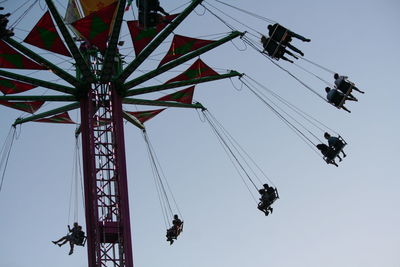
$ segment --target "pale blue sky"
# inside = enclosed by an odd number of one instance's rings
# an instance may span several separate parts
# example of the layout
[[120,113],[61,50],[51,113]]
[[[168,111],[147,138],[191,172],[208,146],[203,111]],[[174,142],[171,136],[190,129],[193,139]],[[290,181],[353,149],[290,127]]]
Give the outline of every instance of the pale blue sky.
[[[349,144],[345,152],[349,155],[338,168],[327,165],[255,97],[246,90],[237,91],[228,80],[196,86],[194,98],[209,109],[269,175],[280,190],[281,199],[276,203],[273,215],[265,218],[259,211],[207,124],[201,121],[196,111],[183,109],[169,109],[147,123],[147,130],[184,217],[186,229],[172,247],[164,240],[165,229],[143,140],[139,131],[127,123],[125,129],[135,266],[182,266],[321,267],[400,267],[400,193],[398,121],[400,92],[398,82],[400,63],[399,43],[400,3],[394,0],[316,1],[260,1],[228,1],[234,5],[272,19],[311,39],[310,43],[292,41],[310,59],[350,77],[367,94],[359,95],[359,103],[350,103],[351,114],[336,109],[319,99],[251,48],[241,52],[230,42],[200,57],[210,66],[243,72],[264,84],[343,135]],[[0,198],[0,266],[14,267],[33,266],[86,266],[86,248],[78,248],[72,257],[67,255],[68,249],[55,247],[50,241],[64,234],[68,220],[69,199],[74,147],[74,126],[30,123],[18,128],[19,137],[14,145]],[[195,37],[230,31],[225,26],[199,6],[174,33]],[[0,106],[0,140],[5,140],[10,125],[22,113]],[[266,23],[219,5],[223,10],[260,31],[266,30]],[[28,31],[44,12],[37,5],[17,27]],[[282,63],[322,93],[325,85],[295,67]],[[179,0],[160,1],[167,12],[187,2]],[[25,1],[8,1],[2,4],[11,12]],[[16,30],[16,37],[24,38],[28,32]],[[233,42],[238,48],[245,48],[239,39]],[[161,82],[178,74],[171,71]],[[128,32],[124,25],[122,36],[129,39]],[[53,93],[38,88],[36,94]],[[331,74],[322,72],[324,79],[331,79]],[[20,12],[10,18],[11,23],[19,16]],[[151,62],[142,69],[148,69],[156,63]],[[45,109],[59,106],[51,103]],[[78,113],[71,112],[74,121]],[[130,12],[125,19],[133,19]],[[305,62],[299,62],[302,66],[309,67]],[[80,209],[80,222],[84,216]],[[176,68],[183,71],[186,66]],[[61,12],[65,11],[58,3]]]

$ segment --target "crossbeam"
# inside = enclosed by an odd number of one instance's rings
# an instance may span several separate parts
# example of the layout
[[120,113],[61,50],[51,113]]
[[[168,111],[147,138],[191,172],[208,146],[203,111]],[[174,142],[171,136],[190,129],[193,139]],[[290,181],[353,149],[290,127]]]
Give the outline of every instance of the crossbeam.
[[219,46],[239,36],[243,35],[243,33],[237,31],[233,31],[232,33],[225,37],[212,43],[205,46],[182,56],[181,57],[163,65],[156,69],[136,78],[129,82],[125,84],[125,88],[131,88],[153,78],[156,76],[161,74],[187,61],[198,56]]
[[140,54],[132,61],[116,79],[118,83],[122,84],[148,57],[152,53],[169,35],[203,0],[193,0],[191,4],[171,22],[161,33],[146,46],[144,50],[142,50]]

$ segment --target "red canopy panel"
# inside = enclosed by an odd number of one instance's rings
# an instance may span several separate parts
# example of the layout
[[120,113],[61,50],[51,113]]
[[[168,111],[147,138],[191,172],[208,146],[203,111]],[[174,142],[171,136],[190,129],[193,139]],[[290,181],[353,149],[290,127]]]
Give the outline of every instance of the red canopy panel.
[[167,54],[161,61],[159,65],[160,66],[164,64],[180,57],[188,53],[215,42],[216,41],[209,40],[205,40],[192,38],[179,35],[175,35],[172,42],[171,46]]
[[0,91],[4,94],[15,94],[30,90],[36,87],[36,86],[13,80],[6,79],[4,78],[0,78]]
[[44,104],[44,101],[10,101],[0,100],[0,104],[5,106],[9,107],[26,112],[33,114],[34,113]]
[[167,81],[166,83],[170,83],[175,82],[189,80],[203,77],[214,76],[218,76],[219,74],[207,65],[200,59],[198,59],[185,71],[181,74]]
[[191,104],[192,103],[195,86],[191,86],[191,87],[173,93],[162,97],[156,100],[161,101],[173,101],[187,104]]
[[66,56],[71,56],[59,35],[53,22],[50,15],[50,11],[47,11],[31,31],[25,39],[24,42],[28,43],[37,47],[50,51]]
[[46,68],[36,63],[23,55],[14,49],[4,42],[5,41],[0,40],[0,68],[24,69],[33,69],[42,70],[46,69]]
[[154,27],[150,27],[146,29],[140,26],[138,20],[132,21],[128,21],[127,23],[136,54],[137,55],[152,41],[154,37],[166,27],[173,19],[180,14],[173,14],[175,15],[163,16],[160,18],[160,22]]
[[145,111],[141,111],[133,112],[125,111],[128,113],[132,115],[138,119],[141,123],[143,123],[152,118],[164,110],[165,110],[165,108],[163,109],[151,110]]
[[79,20],[75,21],[72,25],[91,45],[94,45],[99,48],[100,51],[104,52],[106,49],[106,45],[109,35],[111,26],[118,2],[115,2]]
[[69,112],[65,112],[46,118],[45,118],[34,120],[36,122],[53,123],[71,124],[77,124],[73,121],[72,121],[68,113]]

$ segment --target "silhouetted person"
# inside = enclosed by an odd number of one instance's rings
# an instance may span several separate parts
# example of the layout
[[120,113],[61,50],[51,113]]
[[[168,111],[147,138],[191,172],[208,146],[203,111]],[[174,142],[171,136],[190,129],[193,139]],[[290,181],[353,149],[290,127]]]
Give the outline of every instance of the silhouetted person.
[[328,142],[328,146],[335,151],[336,154],[339,159],[339,161],[343,161],[342,160],[339,154],[341,151],[343,155],[343,158],[347,156],[343,150],[343,149],[345,145],[341,139],[337,137],[331,136],[329,133],[325,132],[324,135]]
[[182,232],[183,222],[183,221],[179,219],[178,215],[175,214],[173,219],[171,228],[168,229],[166,234],[167,240],[168,241],[170,242],[170,245],[172,245],[174,241],[173,239],[177,239],[178,235]]
[[60,247],[68,242],[70,243],[70,249],[69,254],[70,256],[73,252],[74,246],[75,244],[80,245],[82,245],[84,240],[85,235],[83,231],[82,232],[82,227],[76,222],[75,222],[72,229],[71,229],[69,225],[68,226],[69,234],[63,237],[56,241],[52,241],[52,242]]
[[347,76],[341,76],[337,73],[335,73],[334,76],[335,82],[334,82],[337,88],[341,91],[345,93],[349,90],[349,87],[351,87],[351,89],[359,92],[363,94],[366,92],[362,91],[355,86],[351,81],[349,81]]
[[265,212],[263,213],[267,216],[271,213],[273,212],[273,208],[271,207],[272,203],[276,200],[277,197],[276,192],[274,188],[269,186],[268,184],[264,184],[263,186],[264,188],[258,190],[259,194],[261,195],[259,199],[260,201],[257,207],[260,211]]
[[325,90],[327,94],[327,98],[328,102],[339,108],[341,108],[345,110],[350,113],[352,112],[344,106],[344,102],[345,102],[344,100],[341,106],[340,105],[340,104],[345,97],[345,100],[357,101],[357,100],[352,98],[346,97],[345,96],[342,92],[337,90],[338,89],[332,89],[328,87],[326,87]]
[[281,25],[280,25],[277,23],[276,23],[272,25],[268,25],[269,35],[271,37],[275,40],[277,41],[281,41],[285,34],[287,34],[289,38],[288,37],[287,42],[290,42],[292,37],[299,39],[305,42],[310,42],[311,40],[300,35],[294,32],[289,30]]
[[335,157],[334,152],[335,151],[328,146],[329,145],[323,144],[319,144],[315,146],[320,150],[320,151],[324,157],[325,161],[329,164],[334,164],[337,168],[338,166],[334,159]]
[[263,46],[264,49],[270,57],[277,59],[282,59],[290,62],[293,63],[293,61],[288,59],[283,55],[286,53],[297,59],[298,59],[298,57],[292,53],[290,51],[286,50],[284,46],[280,45],[275,41],[271,39],[264,36],[261,37],[261,42]]
[[[0,39],[2,39],[6,37],[10,37],[14,35],[13,31],[8,29],[7,30],[7,25],[9,21],[8,18],[10,15],[10,13],[6,13],[8,14],[0,14]],[[4,9],[2,6],[0,10],[2,10]]]

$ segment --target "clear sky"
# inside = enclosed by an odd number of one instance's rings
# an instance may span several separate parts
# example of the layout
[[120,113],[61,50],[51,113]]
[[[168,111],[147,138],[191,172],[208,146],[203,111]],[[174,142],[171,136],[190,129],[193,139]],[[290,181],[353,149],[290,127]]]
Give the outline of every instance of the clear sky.
[[[310,38],[310,44],[294,39],[293,44],[300,48],[308,59],[347,76],[366,92],[357,103],[349,103],[351,115],[324,102],[262,56],[238,39],[201,56],[206,63],[217,70],[232,69],[243,72],[273,90],[340,133],[349,142],[346,151],[348,155],[338,168],[326,164],[248,90],[239,91],[227,80],[197,85],[194,98],[208,108],[265,171],[277,186],[281,197],[274,205],[274,213],[267,218],[260,212],[207,124],[201,121],[195,110],[169,108],[146,124],[148,133],[185,220],[185,231],[171,247],[165,240],[165,229],[143,139],[139,130],[126,123],[125,131],[135,265],[142,267],[165,266],[218,267],[222,266],[329,267],[400,267],[400,200],[399,149],[399,88],[400,54],[399,50],[400,2],[393,0],[362,0],[343,1],[292,0],[272,1],[240,0],[226,2],[276,21],[292,30]],[[87,266],[86,248],[78,248],[72,256],[67,256],[68,248],[55,247],[50,241],[66,234],[66,224],[72,224],[73,217],[68,215],[74,151],[74,125],[28,123],[18,129],[18,138],[14,144],[0,197],[0,266],[9,267],[42,266],[76,267]],[[194,37],[229,32],[228,28],[199,6],[174,33]],[[15,28],[16,39],[21,41],[47,8],[44,1],[39,1]],[[240,21],[266,34],[267,23],[208,0],[213,4]],[[5,141],[11,124],[21,113],[0,105],[0,140]],[[322,95],[325,84],[290,64],[281,63]],[[166,12],[188,3],[179,0],[160,0]],[[150,83],[164,82],[187,68],[186,64]],[[12,12],[26,1],[1,1],[7,12]],[[33,1],[9,17],[11,25]],[[60,56],[53,61],[67,69],[72,66]],[[121,52],[132,56],[131,42],[127,41]],[[67,1],[59,0],[55,2],[62,14]],[[35,77],[52,80],[56,76],[34,73]],[[124,25],[121,39],[129,40],[129,33]],[[332,81],[331,73],[318,72],[324,79]],[[304,61],[298,61],[299,65],[311,70],[316,70]],[[140,69],[148,70],[158,63],[152,61]],[[48,90],[36,89],[35,94],[54,94]],[[79,222],[84,223],[83,210],[79,209]],[[147,108],[130,106],[127,110],[141,110]],[[125,20],[133,19],[132,12],[127,12]],[[44,109],[56,108],[59,104],[49,104]],[[71,116],[75,121],[80,115],[71,111]],[[165,52],[169,43],[155,54]],[[233,79],[233,84],[239,88],[239,80]],[[152,59],[162,59],[162,54]]]

